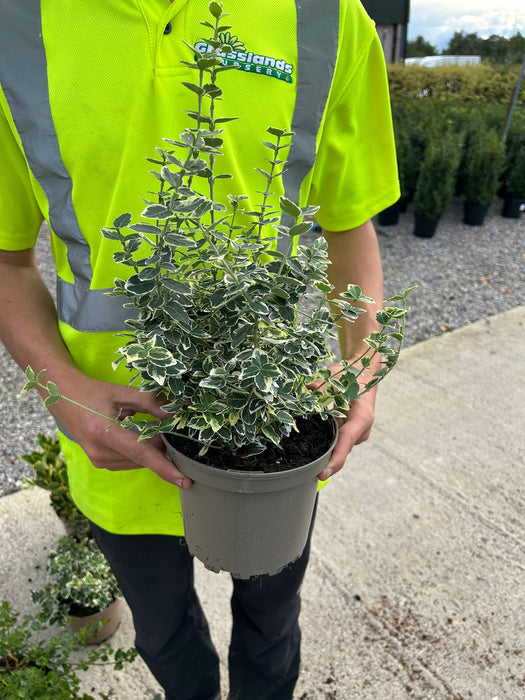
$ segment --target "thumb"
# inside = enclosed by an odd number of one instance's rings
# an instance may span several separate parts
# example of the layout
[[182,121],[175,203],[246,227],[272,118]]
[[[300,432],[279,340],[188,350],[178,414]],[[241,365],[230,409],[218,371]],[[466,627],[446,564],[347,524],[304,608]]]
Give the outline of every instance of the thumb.
[[158,396],[153,392],[144,392],[135,387],[117,385],[114,397],[116,407],[120,409],[122,413],[130,415],[136,412],[144,413],[148,413],[158,418],[166,418],[169,414],[163,411],[161,407],[167,403],[166,397],[162,394]]

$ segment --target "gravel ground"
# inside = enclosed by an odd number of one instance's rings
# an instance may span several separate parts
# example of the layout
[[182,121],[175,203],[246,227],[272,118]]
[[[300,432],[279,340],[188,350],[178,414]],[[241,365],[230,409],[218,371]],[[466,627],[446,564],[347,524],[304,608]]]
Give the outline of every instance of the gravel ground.
[[[410,210],[401,216],[400,224],[392,228],[376,225],[383,261],[385,281],[385,296],[393,295],[412,285],[418,285],[409,298],[411,308],[406,331],[406,344],[411,345],[525,303],[525,215],[519,221],[500,217],[501,202],[494,203],[483,227],[470,227],[461,223],[462,203],[457,199],[440,223],[435,238],[426,240],[413,237],[413,216]],[[53,422],[41,405],[37,395],[19,396],[24,377],[0,345],[0,360],[3,370],[0,381],[0,408],[3,418],[0,434],[0,496],[19,489],[24,477],[31,473],[28,467],[19,456],[35,449],[37,432],[51,434],[54,430]],[[49,252],[49,233],[43,228],[37,248],[39,263],[45,280],[51,290],[54,285],[53,268]]]

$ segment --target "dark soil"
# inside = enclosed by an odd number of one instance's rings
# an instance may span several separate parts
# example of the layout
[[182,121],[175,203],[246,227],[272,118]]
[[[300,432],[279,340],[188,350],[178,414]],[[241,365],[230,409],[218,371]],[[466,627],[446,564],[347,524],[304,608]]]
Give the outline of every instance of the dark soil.
[[308,419],[299,418],[296,422],[299,432],[293,431],[289,437],[283,439],[279,447],[272,444],[268,446],[266,450],[258,455],[247,457],[224,450],[210,448],[204,456],[199,457],[198,453],[200,448],[199,444],[176,435],[166,435],[167,439],[178,451],[195,460],[220,469],[226,470],[230,469],[245,471],[277,472],[289,470],[309,463],[319,458],[328,451],[333,439],[333,425],[331,421],[322,420],[318,415]]
[[86,617],[98,613],[101,609],[97,607],[85,607],[81,605],[74,603],[69,603],[69,612],[71,616],[76,617]]

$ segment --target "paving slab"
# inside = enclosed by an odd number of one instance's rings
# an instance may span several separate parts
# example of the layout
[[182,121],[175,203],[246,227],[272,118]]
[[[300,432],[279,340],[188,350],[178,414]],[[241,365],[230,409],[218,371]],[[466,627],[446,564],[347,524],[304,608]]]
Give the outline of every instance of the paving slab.
[[[303,588],[303,669],[294,700],[519,700],[525,697],[525,544],[523,456],[525,452],[525,360],[519,344],[525,335],[525,307],[520,307],[404,350],[398,366],[379,391],[376,422],[371,440],[353,451],[344,470],[322,491],[313,542],[311,562]],[[46,556],[63,531],[42,490],[30,489],[0,498],[0,599],[8,599],[22,612],[31,608],[29,589],[44,584]],[[196,581],[226,676],[225,664],[230,627],[229,600],[231,584],[227,574],[213,574],[197,564]],[[91,671],[85,681],[85,691],[95,693],[112,685],[117,700],[147,700],[160,690],[140,659],[121,672]],[[121,625],[112,642],[126,647],[134,642],[131,616],[126,607]]]

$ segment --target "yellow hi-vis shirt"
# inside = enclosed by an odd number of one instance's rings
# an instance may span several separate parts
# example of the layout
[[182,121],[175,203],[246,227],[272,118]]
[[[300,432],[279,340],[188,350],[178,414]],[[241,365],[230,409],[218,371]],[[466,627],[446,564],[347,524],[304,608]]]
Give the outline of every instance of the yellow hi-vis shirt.
[[[120,300],[105,294],[125,271],[111,260],[119,245],[102,237],[99,230],[129,210],[137,221],[147,193],[157,187],[145,158],[154,156],[164,137],[177,139],[185,126],[194,125],[184,112],[196,108],[194,97],[180,82],[194,82],[197,73],[179,62],[193,58],[183,39],[199,50],[209,31],[199,23],[209,18],[208,0],[131,0],[101,0],[65,5],[57,0],[23,2],[4,0],[0,7],[0,249],[19,250],[33,247],[43,218],[50,222],[52,249],[57,268],[57,307],[61,334],[77,366],[90,377],[127,385],[130,376],[121,363],[115,372],[111,366],[123,341],[115,333],[126,328],[128,313]],[[384,59],[375,29],[358,0],[223,0],[230,26],[226,39],[232,50],[223,60],[237,67],[219,76],[224,98],[218,103],[218,116],[240,118],[225,125],[225,155],[218,159],[218,170],[233,174],[234,180],[216,180],[218,198],[225,200],[228,193],[249,195],[248,209],[256,208],[265,182],[255,168],[264,166],[268,125],[295,132],[286,173],[275,191],[301,204],[320,204],[318,221],[325,230],[340,231],[356,227],[398,199],[399,193]],[[98,525],[112,532],[183,534],[178,490],[147,469],[117,472],[93,468],[81,448],[61,433],[61,443],[67,461],[72,494],[80,509]]]

